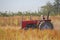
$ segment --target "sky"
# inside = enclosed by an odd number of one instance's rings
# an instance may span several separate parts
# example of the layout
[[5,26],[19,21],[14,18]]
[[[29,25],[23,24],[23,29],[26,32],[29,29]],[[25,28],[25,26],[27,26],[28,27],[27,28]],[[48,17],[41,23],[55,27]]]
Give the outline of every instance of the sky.
[[49,1],[53,3],[53,0],[0,0],[0,11],[9,11],[14,12],[23,11],[21,12],[28,11],[33,11],[31,12],[36,11],[40,8],[40,7],[44,5]]

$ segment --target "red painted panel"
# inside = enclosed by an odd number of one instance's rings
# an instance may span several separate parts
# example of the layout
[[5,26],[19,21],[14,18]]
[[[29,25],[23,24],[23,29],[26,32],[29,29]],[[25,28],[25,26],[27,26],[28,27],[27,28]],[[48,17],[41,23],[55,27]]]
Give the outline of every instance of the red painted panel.
[[28,21],[22,21],[22,28],[25,28],[27,24],[37,24],[38,21],[36,20],[32,20]]

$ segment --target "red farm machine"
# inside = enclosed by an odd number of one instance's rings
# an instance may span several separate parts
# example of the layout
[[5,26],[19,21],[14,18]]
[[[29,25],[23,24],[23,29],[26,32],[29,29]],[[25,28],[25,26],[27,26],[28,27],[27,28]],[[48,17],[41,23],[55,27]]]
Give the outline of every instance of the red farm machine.
[[32,28],[33,29],[37,28],[42,30],[43,29],[53,29],[53,23],[52,25],[50,18],[49,20],[49,16],[50,12],[48,12],[47,19],[45,19],[44,15],[43,18],[42,16],[43,20],[32,20],[26,21],[22,21],[22,29],[27,29]]

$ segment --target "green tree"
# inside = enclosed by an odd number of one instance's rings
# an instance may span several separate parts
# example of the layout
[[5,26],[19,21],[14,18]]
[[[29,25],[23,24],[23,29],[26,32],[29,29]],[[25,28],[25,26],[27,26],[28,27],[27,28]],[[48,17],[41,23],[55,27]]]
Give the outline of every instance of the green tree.
[[30,12],[26,11],[25,14],[26,16],[30,16],[32,14]]
[[18,16],[22,15],[22,12],[18,11],[17,15],[20,15]]
[[60,0],[55,0],[53,7],[54,5],[54,13],[59,15],[60,13]]
[[41,8],[43,15],[48,15],[46,14],[50,11],[51,14],[53,7],[53,6],[49,1],[47,4],[41,7]]
[[8,17],[7,11],[3,12],[5,13],[0,12],[0,15],[3,16],[4,16]]

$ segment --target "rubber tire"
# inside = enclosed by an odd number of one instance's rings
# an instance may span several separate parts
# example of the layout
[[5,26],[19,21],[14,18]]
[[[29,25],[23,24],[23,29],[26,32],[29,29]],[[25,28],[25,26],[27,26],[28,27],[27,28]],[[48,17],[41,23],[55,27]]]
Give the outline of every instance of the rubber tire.
[[48,29],[53,29],[53,24],[50,22],[45,22],[41,24],[40,27],[41,30]]

